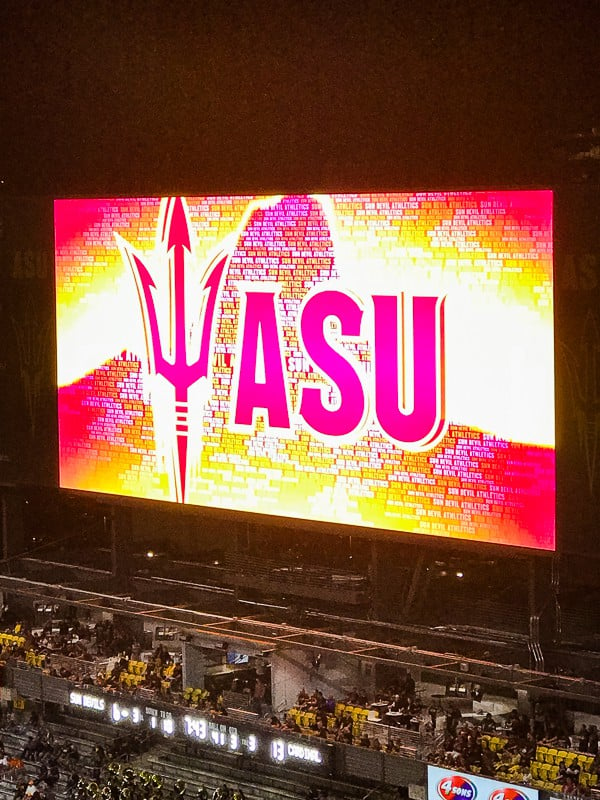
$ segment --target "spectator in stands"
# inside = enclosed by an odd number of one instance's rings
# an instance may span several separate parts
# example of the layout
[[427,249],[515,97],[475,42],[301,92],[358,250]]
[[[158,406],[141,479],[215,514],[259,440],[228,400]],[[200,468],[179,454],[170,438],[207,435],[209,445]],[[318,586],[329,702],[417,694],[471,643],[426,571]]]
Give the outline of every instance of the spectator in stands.
[[534,704],[533,725],[533,732],[534,736],[537,740],[541,740],[545,734],[545,718],[542,704],[539,701]]
[[13,796],[13,800],[20,800],[24,797],[27,786],[26,782],[22,780],[18,780],[15,785],[15,790]]
[[580,736],[578,750],[584,753],[588,751],[590,733],[586,725],[587,724],[582,724],[579,736]]
[[567,766],[566,762],[563,757],[558,764],[558,770],[557,781],[561,786],[565,784],[567,773]]
[[461,711],[457,705],[453,705],[446,713],[446,729],[452,736],[456,736],[457,728],[458,724],[462,717]]
[[215,789],[212,800],[229,800],[231,793],[230,787],[224,781],[223,784]]
[[521,716],[516,709],[512,709],[507,720],[507,725],[510,729],[509,738],[519,739],[525,736],[525,733],[523,729],[523,722]]
[[399,693],[395,694],[389,707],[389,710],[393,712],[400,712],[404,705],[404,700]]
[[306,691],[304,687],[299,692],[296,704],[297,707],[302,709],[309,698],[309,696]]
[[28,760],[36,760],[41,747],[41,740],[38,732],[35,737],[31,734],[29,734],[22,750],[20,758]]
[[498,761],[498,757],[496,753],[489,749],[487,742],[482,742],[481,769],[482,774],[489,776],[493,775]]
[[79,774],[76,772],[71,772],[67,781],[65,785],[65,791],[68,797],[74,791],[77,786],[79,782],[80,778]]
[[336,740],[347,744],[352,744],[353,740],[353,721],[351,715],[344,715],[340,721],[340,724],[336,734]]
[[566,770],[566,776],[572,778],[574,784],[577,786],[579,783],[581,768],[577,757],[576,756],[568,766]]
[[262,714],[263,704],[265,699],[266,689],[266,684],[258,675],[255,681],[250,704],[250,708],[256,713],[260,715]]
[[485,733],[492,733],[496,731],[496,723],[491,713],[487,712],[481,724],[482,731]]
[[589,731],[588,748],[588,753],[594,755],[598,755],[598,744],[599,740],[597,726],[595,725],[591,725]]
[[58,783],[60,779],[60,773],[58,765],[55,759],[51,759],[49,762],[47,775],[46,776],[46,782],[50,788],[54,788]]
[[529,762],[534,758],[536,751],[537,744],[533,735],[530,730],[525,739],[524,746],[527,756]]
[[474,733],[468,733],[464,755],[466,767],[470,770],[474,767],[481,765],[482,752],[481,741],[479,737],[476,737]]
[[431,723],[432,731],[436,730],[437,717],[439,712],[441,708],[435,705],[431,705],[428,710],[429,715]]
[[291,716],[286,714],[285,717],[283,727],[287,730],[300,733],[301,729],[294,718]]
[[407,669],[404,679],[402,689],[405,696],[407,700],[412,702],[415,698],[416,684],[411,674]]
[[68,742],[70,743],[65,744],[62,750],[61,754],[64,760],[73,768],[79,761],[80,756],[79,752],[77,748],[73,742]]

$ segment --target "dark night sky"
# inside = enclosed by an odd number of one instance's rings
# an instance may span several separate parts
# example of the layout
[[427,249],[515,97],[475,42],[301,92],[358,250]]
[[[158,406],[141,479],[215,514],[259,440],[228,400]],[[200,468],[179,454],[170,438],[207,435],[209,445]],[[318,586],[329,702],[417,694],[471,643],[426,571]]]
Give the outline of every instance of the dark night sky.
[[1,7],[0,51],[3,61],[0,77],[0,175],[6,192],[68,195],[230,191],[237,192],[353,189],[458,188],[552,183],[552,148],[564,133],[600,126],[598,4],[483,0],[432,2],[235,2],[99,0],[5,0]]

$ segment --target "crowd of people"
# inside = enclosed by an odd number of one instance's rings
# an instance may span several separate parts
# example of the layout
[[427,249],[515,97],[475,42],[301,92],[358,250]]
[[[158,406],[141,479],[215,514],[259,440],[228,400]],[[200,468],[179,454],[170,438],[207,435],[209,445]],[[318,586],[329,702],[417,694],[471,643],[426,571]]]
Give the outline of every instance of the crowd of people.
[[[432,749],[424,755],[427,761],[456,770],[466,771],[526,784],[543,784],[544,789],[553,784],[556,791],[568,795],[588,795],[600,776],[600,758],[596,726],[590,726],[594,735],[590,736],[586,725],[581,726],[581,736],[569,736],[565,722],[559,726],[556,710],[549,706],[545,715],[546,722],[541,729],[534,726],[528,716],[513,709],[499,724],[489,712],[479,724],[463,720],[455,708],[447,717],[443,734],[432,742]],[[548,770],[545,765],[538,764],[542,750],[546,752],[550,749],[565,754],[554,769]],[[583,775],[581,762],[585,759],[586,782],[582,780]]]
[[[67,782],[66,789],[67,800],[181,800],[190,794],[189,789],[183,779],[176,779],[169,788],[167,782],[160,774],[142,769],[136,769],[119,762],[111,762],[91,781],[73,773]],[[213,788],[203,784],[191,793],[197,800],[246,800],[241,786],[233,787],[223,780]]]
[[[91,751],[82,755],[73,740],[63,738],[55,739],[51,728],[40,723],[38,716],[34,711],[27,726],[28,730],[20,751],[11,755],[6,752],[4,742],[0,740],[0,757],[1,777],[10,779],[15,785],[14,800],[54,800],[61,776],[68,776],[65,787],[67,797],[78,797],[82,800],[81,788],[92,786],[101,780],[110,764],[123,762],[140,756],[156,743],[157,737],[151,732],[139,731],[121,732],[105,745],[96,744]],[[5,720],[6,731],[12,733],[20,729],[13,719]]]
[[155,696],[172,703],[190,706],[214,715],[226,715],[227,711],[222,692],[217,690],[184,691],[181,652],[172,652],[163,644],[156,645],[153,650],[146,652],[141,662],[142,646],[126,629],[109,620],[101,620],[93,624],[86,624],[74,618],[48,622],[40,628],[32,629],[22,622],[18,623],[19,635],[14,640],[0,645],[0,660],[16,659],[41,668],[49,675],[66,679],[82,687],[93,687],[133,694],[145,690]]
[[[3,719],[0,742],[0,779],[9,780],[13,787],[12,800],[131,800],[246,800],[246,795],[241,785],[212,776],[207,779],[206,764],[203,765],[202,780],[188,784],[181,778],[168,777],[158,772],[138,767],[138,758],[155,745],[159,739],[154,734],[141,731],[120,732],[114,737],[81,752],[71,739],[55,738],[51,726],[45,725],[34,711],[25,726],[29,733],[23,734],[23,725],[16,723],[13,717]],[[306,800],[345,800],[342,794],[329,792],[328,788],[311,786],[306,793]],[[4,740],[9,733],[13,743],[14,755],[9,755],[5,748]],[[253,777],[251,791],[254,798],[261,796],[260,788]],[[15,748],[15,741],[21,744]]]
[[[321,738],[392,753],[405,751],[398,738],[391,733],[392,726],[415,729],[415,721],[421,737],[420,756],[431,763],[490,776],[508,776],[517,782],[536,783],[534,767],[538,745],[547,744],[591,754],[594,761],[586,773],[599,775],[598,731],[594,725],[582,726],[575,746],[568,733],[566,723],[551,705],[537,704],[530,718],[516,710],[498,720],[489,713],[476,722],[463,720],[458,704],[448,701],[444,709],[439,701],[428,706],[421,699],[409,670],[402,670],[387,689],[371,697],[355,688],[342,698],[325,697],[319,689],[299,692],[295,708],[281,718],[273,713],[270,718],[271,725],[296,733],[310,733]],[[19,624],[19,637],[4,645],[0,656],[23,659],[42,667],[47,673],[72,680],[82,686],[97,686],[103,689],[134,692],[145,689],[173,702],[189,704],[218,716],[228,714],[221,692],[183,692],[181,657],[162,644],[146,655],[142,670],[130,682],[132,663],[140,664],[141,646],[129,633],[111,621],[100,621],[88,626],[74,618],[46,624],[35,631]],[[59,764],[69,758],[76,759],[76,753],[58,752],[37,733],[28,741],[20,759],[34,758],[40,762],[40,774],[35,777],[44,797],[52,790]],[[577,761],[571,758],[553,769],[557,789],[566,795],[585,794],[590,784],[582,785]],[[355,712],[377,707],[381,731],[361,724],[367,719]],[[18,773],[18,763],[1,753],[5,760],[0,767],[5,772]],[[489,741],[502,726],[501,746],[491,747]],[[23,798],[32,796],[31,783],[23,789]],[[98,669],[95,665],[102,659],[105,667]],[[444,726],[439,725],[439,716],[444,716]],[[28,658],[33,652],[37,660]]]
[[[420,716],[420,756],[428,762],[455,770],[476,773],[513,782],[549,787],[566,796],[587,796],[600,777],[600,758],[597,726],[583,724],[578,732],[570,732],[567,717],[555,704],[538,702],[534,707],[532,717],[513,709],[510,713],[495,717],[488,711],[475,722],[462,716],[459,703],[449,700],[443,705],[439,700],[426,707],[415,693],[414,684],[403,679],[370,701],[366,695],[355,690],[347,694],[341,704],[331,697],[327,698],[318,689],[310,693],[303,690],[299,693],[295,708],[281,720],[274,715],[271,719],[272,726],[381,751],[406,754],[405,749],[393,732],[397,729],[386,724],[385,711],[379,725],[361,726],[349,712],[361,707],[406,709]],[[537,765],[540,749],[565,753],[564,757],[549,770]],[[299,721],[310,722],[307,727],[300,726]]]

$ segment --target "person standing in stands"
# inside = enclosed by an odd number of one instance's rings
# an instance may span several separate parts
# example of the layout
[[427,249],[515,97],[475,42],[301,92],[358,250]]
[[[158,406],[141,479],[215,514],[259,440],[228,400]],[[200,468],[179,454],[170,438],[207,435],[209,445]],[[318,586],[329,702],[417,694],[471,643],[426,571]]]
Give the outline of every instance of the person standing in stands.
[[599,740],[598,735],[598,731],[596,725],[591,725],[589,731],[588,748],[588,752],[594,756],[598,754],[598,742]]
[[481,724],[481,728],[484,733],[492,733],[496,731],[496,723],[493,718],[490,712],[487,712]]
[[567,766],[564,758],[559,761],[558,767],[558,772],[557,781],[561,786],[565,784],[566,780],[567,772]]
[[577,758],[576,756],[566,770],[566,776],[571,778],[576,787],[578,786],[581,769]]

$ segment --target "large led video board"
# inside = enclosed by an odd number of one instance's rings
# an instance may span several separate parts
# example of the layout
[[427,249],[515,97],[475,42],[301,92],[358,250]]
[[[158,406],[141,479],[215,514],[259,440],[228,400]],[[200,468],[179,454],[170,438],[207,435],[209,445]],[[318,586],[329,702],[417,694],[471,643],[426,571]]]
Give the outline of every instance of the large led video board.
[[57,200],[55,206],[60,482],[62,487],[369,528],[553,550],[555,507],[552,221],[552,193],[547,191],[469,192]]

